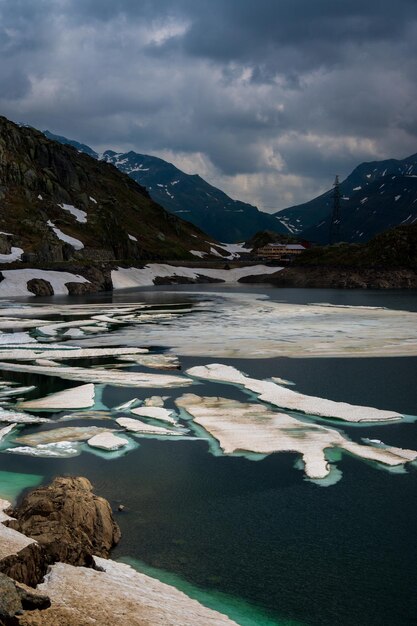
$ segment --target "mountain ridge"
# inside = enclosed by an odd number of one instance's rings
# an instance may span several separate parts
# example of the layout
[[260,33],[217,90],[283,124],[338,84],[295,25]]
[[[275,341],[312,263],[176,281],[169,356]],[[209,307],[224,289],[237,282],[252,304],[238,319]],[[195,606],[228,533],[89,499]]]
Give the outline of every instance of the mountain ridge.
[[210,242],[208,236],[191,224],[167,212],[151,199],[146,189],[109,163],[97,160],[71,147],[52,141],[35,129],[18,125],[0,116],[0,263],[9,263],[13,260],[21,260],[38,265],[47,262],[77,261],[82,263],[131,259],[193,259],[191,249],[209,252]]
[[[390,159],[360,163],[340,184],[341,206],[340,240],[350,242],[365,242],[378,233],[406,222],[413,223],[417,218],[417,153],[402,159]],[[331,189],[319,196],[305,203],[287,208],[277,214],[294,234],[321,244],[328,243],[330,228],[330,218],[333,206],[333,190]]]
[[172,164],[158,157],[138,153],[132,150],[124,153],[108,150],[100,154],[84,144],[49,132],[43,131],[47,137],[74,147],[80,151],[85,151],[96,158],[109,162],[147,188],[152,198],[171,213],[178,215],[189,221],[218,241],[232,242],[245,241],[260,230],[272,230],[281,234],[289,234],[286,226],[272,214],[264,213],[254,206],[244,202],[230,198],[226,193],[207,182],[198,174],[187,174]]

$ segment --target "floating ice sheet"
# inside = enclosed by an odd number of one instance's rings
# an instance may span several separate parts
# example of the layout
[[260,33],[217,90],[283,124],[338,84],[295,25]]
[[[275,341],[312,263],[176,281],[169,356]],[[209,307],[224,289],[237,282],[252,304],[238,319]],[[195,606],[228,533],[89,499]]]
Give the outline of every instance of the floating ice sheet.
[[45,374],[49,376],[56,376],[63,379],[108,384],[116,386],[135,387],[178,387],[192,385],[193,381],[186,377],[163,374],[153,374],[141,372],[126,372],[118,370],[104,369],[94,369],[74,367],[57,367],[10,363],[6,362],[0,362],[0,369],[8,371],[26,372],[31,373]]
[[15,441],[16,445],[22,444],[35,447],[43,444],[56,443],[63,441],[69,442],[86,441],[96,435],[104,433],[113,432],[110,429],[93,426],[84,427],[66,427],[51,429],[53,430],[42,431],[19,437]]
[[13,431],[16,426],[16,424],[11,424],[7,426],[0,428],[0,442],[4,439]]
[[178,359],[175,355],[165,354],[145,354],[141,355],[121,356],[117,359],[129,363],[136,363],[143,366],[154,369],[177,369],[181,366]]
[[402,415],[393,411],[387,411],[369,407],[353,405],[347,403],[334,401],[299,393],[273,382],[260,380],[248,377],[234,367],[220,364],[211,364],[190,368],[186,373],[192,376],[206,380],[236,384],[259,395],[260,399],[281,408],[327,418],[333,418],[350,422],[383,422],[403,419]]
[[80,444],[75,442],[63,441],[59,441],[47,444],[40,444],[36,446],[19,446],[6,449],[5,452],[15,454],[38,457],[51,458],[71,458],[79,455],[81,451]]
[[[339,356],[344,357],[397,356],[417,355],[417,312],[372,308],[290,304],[271,301],[265,295],[250,294],[193,292],[193,297],[201,296],[202,301],[196,303],[193,309],[196,314],[177,318],[168,327],[154,322],[141,327],[141,345],[146,346],[162,345],[169,346],[172,353],[180,355],[219,358],[270,358],[280,356],[303,358]],[[134,342],[134,331],[127,329],[124,336]]]
[[319,425],[302,421],[285,413],[279,413],[259,404],[241,402],[219,397],[201,397],[194,394],[185,394],[176,400],[177,406],[191,415],[195,423],[199,424],[217,440],[225,454],[242,453],[270,454],[274,452],[296,452],[302,455],[305,473],[311,479],[324,479],[329,475],[330,465],[326,457],[326,450],[333,448],[343,449],[359,457],[392,466],[402,465],[417,458],[417,451],[388,447],[384,449],[361,445],[350,441],[337,430]]
[[87,384],[50,394],[47,397],[21,402],[17,406],[26,410],[39,411],[43,411],[48,410],[57,411],[61,409],[75,409],[88,408],[94,405],[95,394],[92,382]]
[[37,361],[41,359],[50,359],[51,356],[55,362],[63,360],[98,358],[113,356],[117,357],[125,355],[131,355],[132,359],[135,359],[137,355],[147,354],[149,350],[140,348],[70,348],[61,346],[55,349],[50,347],[45,350],[43,344],[35,347],[31,346],[31,349],[21,349],[17,348],[6,350],[0,350],[0,360]]
[[156,420],[160,420],[172,424],[176,424],[176,419],[173,418],[173,411],[162,407],[144,406],[137,408],[132,408],[131,411],[132,414],[142,417],[147,417]]
[[184,431],[178,431],[165,428],[148,424],[141,421],[137,419],[127,418],[119,418],[115,420],[118,424],[127,430],[136,434],[163,436],[180,436],[186,433]]
[[90,447],[97,448],[110,451],[114,451],[124,447],[128,445],[129,441],[125,438],[117,436],[110,432],[98,434],[87,440],[87,442]]
[[25,413],[21,412],[17,412],[13,410],[6,410],[0,407],[0,422],[14,423],[25,424],[30,424],[49,423],[50,420]]

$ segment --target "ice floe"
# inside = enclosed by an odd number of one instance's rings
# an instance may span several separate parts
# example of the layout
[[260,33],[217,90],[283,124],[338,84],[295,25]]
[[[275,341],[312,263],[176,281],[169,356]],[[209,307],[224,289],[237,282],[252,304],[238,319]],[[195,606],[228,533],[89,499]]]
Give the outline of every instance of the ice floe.
[[237,454],[253,453],[265,455],[275,452],[295,452],[301,454],[306,476],[312,479],[324,479],[329,475],[331,467],[326,455],[326,450],[333,448],[343,449],[359,457],[392,466],[402,465],[417,458],[417,451],[388,448],[383,449],[357,444],[349,440],[337,430],[312,423],[302,421],[285,413],[279,413],[259,404],[241,402],[219,397],[201,397],[194,394],[185,394],[176,400],[177,406],[192,416],[194,422],[200,425],[216,439],[225,454]]
[[91,447],[97,448],[110,451],[114,451],[124,447],[128,445],[129,441],[122,437],[117,436],[110,432],[103,432],[105,433],[98,434],[87,440],[87,444]]
[[128,431],[132,432],[136,434],[163,436],[180,436],[186,432],[184,431],[173,430],[157,426],[154,426],[143,422],[137,419],[127,418],[120,418],[116,419],[117,423]]
[[128,372],[110,369],[71,367],[57,367],[11,363],[7,362],[0,362],[0,369],[7,371],[11,371],[44,374],[57,377],[68,380],[82,381],[128,387],[178,387],[192,385],[193,381],[183,376],[176,376],[165,374],[154,374],[143,372]]
[[[179,317],[169,326],[150,323],[141,328],[141,345],[146,346],[162,345],[169,346],[172,353],[182,356],[265,358],[280,356],[303,358],[310,357],[356,357],[417,355],[417,312],[377,308],[347,307],[281,303],[269,300],[266,296],[257,294],[201,292],[202,300],[193,306],[194,315]],[[193,292],[193,297],[198,297],[198,292]],[[129,328],[125,336],[129,336]]]
[[299,393],[273,382],[255,379],[247,376],[234,367],[220,364],[211,364],[204,366],[197,366],[186,371],[188,375],[207,380],[241,385],[246,389],[257,394],[260,400],[267,402],[281,408],[326,418],[333,418],[350,422],[382,422],[400,420],[404,417],[398,412],[382,410],[370,407],[353,405],[347,403],[334,401]]
[[136,355],[119,356],[118,360],[133,364],[137,364],[154,369],[167,369],[165,370],[178,369],[180,366],[179,359],[175,355],[165,354],[146,354],[142,355]]
[[8,426],[0,428],[0,444],[4,438],[5,439],[15,428],[16,426],[16,424],[12,423],[14,424],[9,424]]
[[10,397],[23,395],[32,391],[36,389],[36,387],[32,385],[31,386],[19,387],[14,387],[10,388],[4,387],[0,387],[0,397],[1,399],[6,398],[10,398]]
[[[37,360],[52,357],[54,361],[78,359],[87,359],[113,356],[117,357],[124,356],[131,356],[134,361],[136,355],[148,354],[149,350],[140,348],[78,348],[64,347],[50,348],[48,345],[46,351],[43,343],[41,345],[27,349],[2,350],[0,346],[0,360],[39,361]],[[171,360],[176,358],[167,354]]]
[[169,397],[170,396],[158,396],[154,395],[144,400],[144,405],[148,407],[163,407],[165,402]]
[[5,410],[0,407],[0,422],[12,423],[27,424],[31,424],[50,423],[50,420],[21,412],[17,412],[13,410]]
[[132,407],[138,406],[138,405],[142,403],[142,401],[137,398],[134,398],[130,400],[117,406],[112,409],[114,412],[121,411],[130,411]]
[[160,420],[172,424],[176,424],[177,420],[173,418],[173,411],[162,407],[158,407],[146,405],[141,407],[131,409],[130,412],[135,415],[142,417],[149,418],[156,420]]
[[98,410],[93,409],[91,410],[87,410],[73,411],[70,413],[64,415],[57,420],[59,422],[75,420],[107,420],[112,419],[112,415],[110,411],[98,409]]
[[4,452],[15,454],[38,457],[51,458],[71,458],[79,455],[81,451],[79,443],[67,441],[60,441],[47,444],[40,444],[36,446],[19,446],[11,448],[7,448]]
[[52,443],[86,441],[96,435],[104,433],[112,432],[111,429],[92,426],[65,427],[33,433],[29,435],[25,435],[15,439],[16,446],[22,444],[35,447],[41,445]]
[[0,332],[0,348],[16,346],[22,347],[26,347],[26,344],[30,343],[35,344],[37,340],[33,338],[26,332],[14,332],[10,333]]
[[18,407],[28,410],[37,411],[57,411],[61,409],[75,409],[88,408],[94,405],[95,395],[94,384],[88,382],[87,384],[57,392],[51,394],[46,397],[22,402],[18,403]]

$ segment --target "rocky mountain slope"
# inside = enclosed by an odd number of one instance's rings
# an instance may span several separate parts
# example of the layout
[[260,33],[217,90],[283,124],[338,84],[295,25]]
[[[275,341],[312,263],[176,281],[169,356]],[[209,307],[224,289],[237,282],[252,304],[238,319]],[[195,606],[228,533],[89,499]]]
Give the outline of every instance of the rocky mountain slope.
[[[365,242],[378,233],[401,224],[412,224],[417,218],[417,153],[403,160],[394,159],[361,164],[340,184],[341,206],[340,241],[355,242]],[[321,244],[329,243],[330,217],[333,206],[333,188],[320,196],[306,203],[286,209],[276,214],[287,226],[294,233]]]
[[111,163],[147,189],[151,197],[168,211],[189,221],[200,228],[219,241],[230,242],[242,241],[248,239],[260,230],[270,230],[280,233],[289,233],[288,229],[277,217],[263,212],[249,204],[232,199],[221,190],[211,185],[198,175],[188,175],[173,165],[159,158],[134,152],[119,153],[109,150],[100,155],[84,144],[45,131],[46,136],[64,144],[72,145],[79,151]]
[[98,161],[70,146],[64,146],[48,139],[41,133],[31,128],[21,127],[0,116],[0,266],[20,260],[38,266],[54,262],[71,261],[81,264],[102,261],[123,260],[193,258],[189,250],[209,250],[208,237],[191,224],[167,212],[152,200],[145,189],[108,163]]

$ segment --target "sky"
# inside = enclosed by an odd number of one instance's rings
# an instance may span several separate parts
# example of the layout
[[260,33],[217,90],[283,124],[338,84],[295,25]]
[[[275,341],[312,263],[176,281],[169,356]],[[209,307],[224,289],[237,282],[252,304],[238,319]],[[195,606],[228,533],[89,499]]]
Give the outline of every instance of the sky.
[[133,150],[167,159],[188,173],[196,173],[233,196],[270,213],[310,199],[331,186],[336,172],[344,178],[359,162],[389,158],[403,158],[417,152],[417,0],[208,0],[0,0],[0,115],[81,141],[97,149]]

